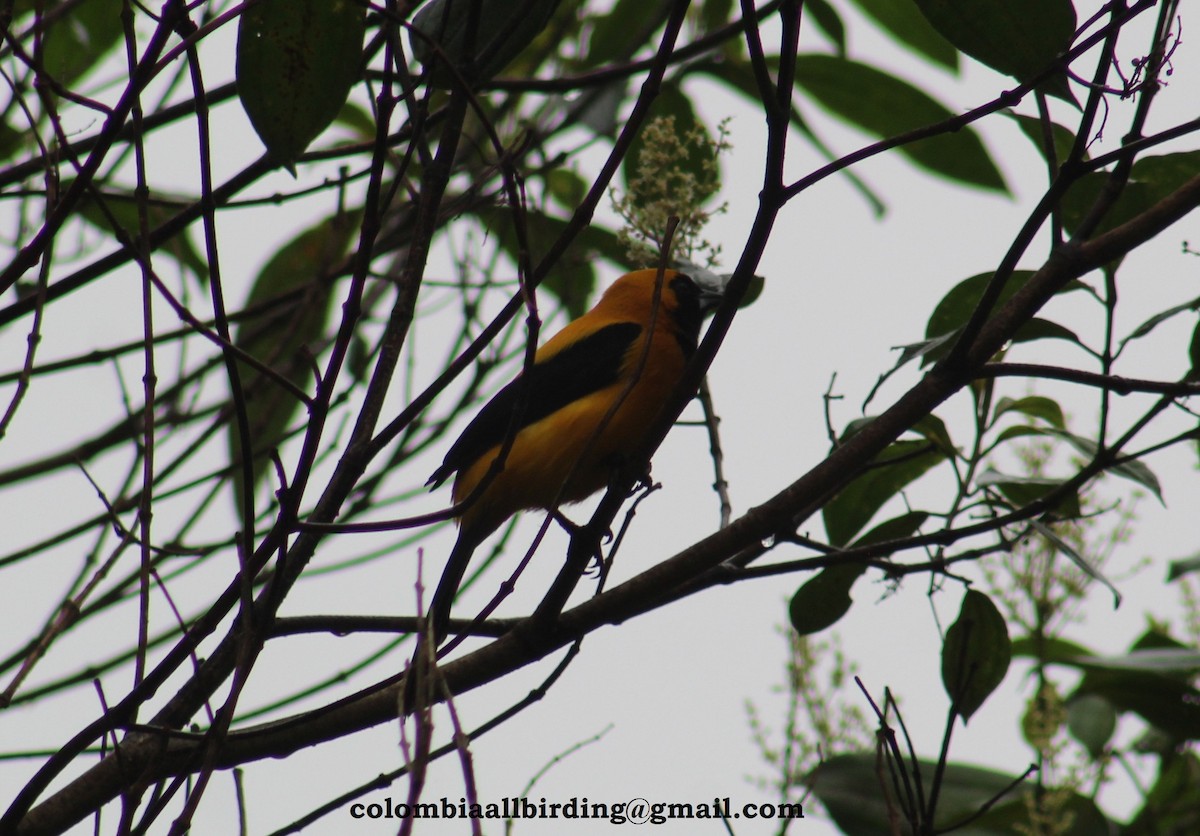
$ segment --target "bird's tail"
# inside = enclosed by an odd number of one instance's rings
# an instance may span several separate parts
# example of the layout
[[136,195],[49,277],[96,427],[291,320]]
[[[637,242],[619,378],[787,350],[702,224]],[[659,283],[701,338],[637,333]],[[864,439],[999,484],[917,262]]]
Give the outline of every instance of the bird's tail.
[[429,624],[432,632],[434,646],[440,645],[448,635],[452,605],[473,554],[481,539],[465,527],[460,529],[458,538],[451,552],[438,585],[431,600],[429,611]]
[[[418,680],[429,675],[429,665],[436,664],[433,658],[439,645],[446,639],[449,631],[452,604],[473,553],[482,539],[467,529],[460,529],[458,538],[451,552],[445,568],[430,603],[427,622],[431,637],[425,637],[418,633],[418,641],[429,643],[417,648],[406,678],[402,707],[406,714],[416,709]],[[422,653],[429,655],[423,664]],[[425,673],[418,673],[418,666]]]

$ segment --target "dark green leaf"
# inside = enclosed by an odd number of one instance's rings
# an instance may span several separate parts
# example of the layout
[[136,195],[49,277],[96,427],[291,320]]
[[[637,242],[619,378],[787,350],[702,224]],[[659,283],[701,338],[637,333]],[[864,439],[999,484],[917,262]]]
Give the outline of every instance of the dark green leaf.
[[[624,251],[612,233],[597,226],[590,226],[574,239],[571,245],[555,265],[541,286],[558,298],[573,319],[587,310],[597,283],[595,264],[598,257],[619,263],[624,263]],[[527,211],[522,215],[530,263],[536,264],[565,231],[568,222],[539,212]],[[517,233],[515,216],[506,208],[493,208],[479,213],[479,219],[513,261],[519,263],[520,238]]]
[[[726,55],[719,58],[698,60],[687,67],[687,72],[707,74],[726,85],[749,101],[754,106],[760,106],[762,97],[749,62],[744,59],[735,59]],[[793,106],[790,116],[791,125],[803,136],[824,159],[832,161],[839,157],[830,148],[809,126],[797,108]],[[867,202],[876,216],[880,217],[884,214],[886,207],[882,200],[848,167],[839,172]],[[778,70],[778,58],[773,56],[767,59],[772,69]]]
[[[93,195],[87,194],[80,202],[79,214],[86,222],[107,233],[112,232],[112,224],[114,220],[130,240],[137,240],[140,229],[138,202],[130,196],[119,194],[105,194],[103,208]],[[163,249],[202,281],[208,278],[208,263],[199,253],[185,232],[181,231],[162,245]],[[177,209],[187,205],[184,199],[167,201],[161,198],[146,203],[147,224],[151,230],[164,223],[176,214]],[[65,190],[70,181],[64,181],[62,185]]]
[[26,131],[14,130],[7,121],[0,121],[0,160],[8,160],[24,147],[26,142],[31,138]]
[[[873,67],[829,55],[807,54],[798,57],[796,63],[796,82],[799,89],[836,115],[871,135],[888,138],[946,120],[955,114],[912,85]],[[915,163],[938,175],[980,187],[1008,193],[1003,178],[975,132],[968,127],[901,146],[897,150]]]
[[1027,425],[1019,425],[1005,428],[997,437],[989,449],[993,449],[1004,442],[1015,438],[1019,438],[1037,435],[1044,436],[1044,428]]
[[431,74],[431,83],[442,88],[455,85],[456,75],[446,65],[447,59],[465,81],[472,84],[489,79],[501,71],[534,41],[551,19],[560,0],[479,0],[431,0],[422,6],[413,19],[411,41],[413,55]]
[[861,547],[908,537],[916,533],[930,516],[928,512],[912,511],[880,523],[854,541],[851,547]]
[[964,598],[958,618],[947,632],[942,653],[942,680],[947,693],[965,723],[1003,680],[1007,672],[1011,656],[1011,646],[1005,621],[988,596],[975,590],[968,590]]
[[562,168],[556,168],[548,173],[545,180],[548,193],[564,208],[573,213],[584,200],[588,191],[588,183],[575,172]]
[[909,430],[924,437],[936,445],[942,453],[951,458],[956,452],[953,442],[943,421],[935,415],[928,414],[915,423]]
[[1122,836],[1171,836],[1200,833],[1200,761],[1194,752],[1179,752],[1166,759],[1154,785],[1145,797],[1141,808],[1127,827],[1122,830]]
[[[51,21],[42,34],[42,61],[47,72],[61,85],[69,88],[80,78],[99,65],[101,60],[122,38],[123,29],[120,17],[124,0],[90,0],[73,4],[66,14],[53,14],[68,1],[45,2],[45,18]],[[23,0],[14,5],[15,14],[20,14],[37,5],[33,0]]]
[[[1129,178],[1114,205],[1110,207],[1091,235],[1101,234],[1133,219],[1175,191],[1200,170],[1200,150],[1157,156],[1139,158],[1132,168]],[[1061,205],[1063,225],[1073,235],[1104,193],[1110,177],[1107,172],[1094,172],[1083,177],[1074,183],[1064,196]]]
[[846,36],[845,25],[835,9],[824,0],[806,0],[804,7],[804,15],[815,27],[829,39],[836,49],[838,55],[844,57],[846,53]]
[[[732,18],[736,0],[704,0],[701,9],[701,16],[706,30],[712,30],[729,23]],[[816,5],[821,5],[825,0],[817,0]],[[806,3],[806,12],[810,9]]]
[[[1046,826],[1047,814],[1036,802],[1028,797],[995,805],[982,816],[972,820],[968,826],[952,831],[963,836],[1009,836],[1013,834],[1036,833]],[[1071,791],[1064,790],[1064,796],[1054,809],[1054,832],[1063,836],[1111,836],[1118,831],[1118,824],[1106,818],[1092,799]]]
[[1079,656],[1091,655],[1091,651],[1083,646],[1064,639],[1043,637],[1023,636],[1012,641],[1012,655],[1029,658],[1048,663],[1054,662],[1067,664]]
[[830,543],[835,546],[844,546],[864,527],[881,507],[910,483],[944,460],[945,456],[926,441],[897,441],[892,444],[869,465],[867,470],[852,481],[821,510]]
[[[918,6],[935,29],[958,49],[998,71],[1025,83],[1046,69],[1069,47],[1074,35],[1076,19],[1071,0],[915,0]],[[1056,82],[1045,90],[1071,100],[1063,75],[1055,75]]]
[[1034,317],[1021,325],[1013,335],[1012,342],[1017,343],[1030,342],[1045,339],[1061,339],[1079,345],[1083,345],[1075,332],[1057,323],[1040,318]]
[[1111,702],[1119,711],[1135,713],[1177,741],[1200,739],[1200,692],[1186,682],[1175,677],[1156,673],[1089,669],[1076,693],[1099,695]]
[[257,134],[277,162],[290,168],[311,142],[336,119],[359,75],[364,31],[363,7],[351,0],[265,0],[245,10],[239,24],[236,68],[239,98]]
[[[1016,121],[1021,130],[1047,161],[1052,161],[1057,166],[1067,159],[1074,147],[1076,140],[1075,134],[1067,128],[1057,123],[1051,122],[1050,132],[1053,149],[1053,158],[1048,154],[1045,145],[1045,137],[1042,120],[1038,118],[1009,112],[1009,116]],[[1086,161],[1088,157],[1085,151],[1081,159]]]
[[[896,800],[880,789],[880,764],[874,751],[832,756],[825,760],[805,777],[805,783],[826,809],[840,831],[848,836],[875,836],[893,832],[892,824],[896,809]],[[1010,788],[1017,778],[991,770],[949,762],[943,773],[933,831],[939,831],[970,816]],[[918,766],[925,787],[932,787],[936,766],[932,761],[919,761]],[[981,833],[1012,834],[1011,826],[1008,830],[970,831],[977,836]],[[911,761],[906,761],[899,769],[912,770]],[[887,775],[888,764],[883,769]]]
[[622,78],[603,86],[592,94],[587,94],[586,104],[581,108],[576,119],[576,124],[590,129],[596,136],[615,137],[617,133],[619,115],[625,103],[628,86],[628,82]]
[[[342,258],[357,229],[357,215],[340,214],[321,222],[283,246],[264,267],[254,282],[245,307],[255,315],[241,321],[233,338],[236,346],[304,389],[313,354],[319,349],[330,310],[332,271]],[[260,484],[270,465],[268,453],[281,442],[301,403],[275,380],[246,365],[240,365],[242,387],[253,445],[253,486]],[[230,461],[233,466],[236,507],[241,508],[243,486],[238,469],[244,452],[236,423],[229,426]]]
[[1098,581],[1112,592],[1114,599],[1114,609],[1120,606],[1122,597],[1117,589],[1100,570],[1098,566],[1090,562],[1071,545],[1060,537],[1045,523],[1039,520],[1033,520],[1030,525],[1060,553],[1067,557],[1082,571],[1091,578]]
[[1065,429],[1065,421],[1061,407],[1057,402],[1049,398],[1041,396],[1029,396],[1015,400],[1004,396],[996,402],[992,421],[993,425],[1002,415],[1011,412],[1015,412],[1039,419],[1059,429]]
[[1193,331],[1189,345],[1188,356],[1189,354],[1190,368],[1185,379],[1192,382],[1200,380],[1200,321]]
[[1148,318],[1136,328],[1122,341],[1122,345],[1131,341],[1142,337],[1148,334],[1162,323],[1181,313],[1200,309],[1200,296],[1187,302],[1171,307]]
[[932,27],[929,22],[914,3],[907,0],[855,0],[856,4],[881,27],[891,33],[895,40],[927,59],[957,73],[959,68],[958,50]]
[[1119,656],[1101,656],[1082,654],[1072,658],[1073,663],[1088,670],[1128,670],[1135,673],[1142,669],[1152,673],[1169,674],[1180,674],[1181,681],[1189,681],[1194,673],[1200,673],[1200,650],[1179,643],[1167,636],[1151,631],[1142,636],[1130,651]]
[[746,290],[738,304],[738,309],[743,309],[748,307],[755,302],[762,294],[765,289],[765,277],[753,275],[747,284]]
[[1115,707],[1104,697],[1093,695],[1083,695],[1068,702],[1067,709],[1067,726],[1070,734],[1085,747],[1092,758],[1097,759],[1103,755],[1106,746],[1116,728],[1117,714]]
[[802,585],[792,597],[789,607],[790,622],[798,634],[807,635],[819,632],[836,623],[849,609],[852,603],[849,593],[854,583],[866,570],[866,564],[859,562],[827,567]]
[[[644,42],[633,34],[645,31],[648,19],[646,0],[617,0],[606,15],[596,15],[588,43],[587,62],[592,68],[614,63],[622,63],[628,61]],[[659,19],[656,14],[652,19]]]
[[351,101],[346,101],[336,117],[335,122],[348,128],[359,141],[367,141],[373,139],[375,135],[375,124],[372,118],[362,107]]
[[[936,306],[928,321],[925,335],[928,339],[952,333],[963,327],[969,321],[992,278],[993,274],[989,272],[976,275],[962,281],[949,291]],[[1009,276],[996,301],[996,307],[1001,306],[1033,277],[1033,271],[1017,270]]]
[[865,415],[848,422],[838,439],[839,443],[844,443],[875,420],[877,416],[871,415]]
[[902,352],[893,371],[911,360],[921,358],[931,358],[927,363],[947,354],[953,344],[953,340],[957,335],[956,330],[916,343],[894,347]]
[[1188,557],[1170,561],[1167,581],[1173,581],[1184,575],[1200,570],[1200,552]]
[[[989,486],[994,487],[1011,503],[1014,509],[1023,508],[1041,499],[1062,486],[1062,480],[1046,477],[1014,476],[988,469],[977,478],[977,485],[981,487]],[[1072,491],[1056,502],[1050,510],[1054,514],[1061,519],[1076,519],[1081,516],[1080,500],[1077,492]]]
[[1082,668],[1092,670],[1104,669],[1136,672],[1143,671],[1165,674],[1193,674],[1200,671],[1200,650],[1186,647],[1169,647],[1165,648],[1139,649],[1119,656],[1104,656],[1082,655],[1074,657],[1072,661]]
[[[1105,471],[1135,482],[1149,489],[1161,502],[1163,498],[1159,481],[1151,469],[1141,462],[1136,460],[1130,460],[1114,466]],[[1092,440],[1078,436],[1064,430],[1047,430],[1047,433],[1056,436],[1065,440],[1090,459],[1095,458],[1099,451],[1098,446]]]

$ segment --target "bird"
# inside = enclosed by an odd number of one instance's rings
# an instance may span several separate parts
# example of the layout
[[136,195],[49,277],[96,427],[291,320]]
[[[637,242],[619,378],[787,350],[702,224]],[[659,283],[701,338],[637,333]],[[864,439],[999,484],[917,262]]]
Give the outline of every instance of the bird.
[[[723,294],[705,272],[703,284],[677,269],[641,269],[625,274],[612,284],[591,309],[568,324],[536,350],[532,364],[490,398],[453,444],[426,484],[434,490],[455,474],[452,495],[455,505],[464,504],[457,518],[458,534],[429,607],[429,627],[435,648],[447,637],[453,600],[475,549],[510,517],[523,510],[542,509],[556,514],[559,505],[578,502],[603,489],[628,456],[638,449],[662,412],[697,346],[704,317],[718,306]],[[512,443],[497,472],[492,469],[509,436]]]

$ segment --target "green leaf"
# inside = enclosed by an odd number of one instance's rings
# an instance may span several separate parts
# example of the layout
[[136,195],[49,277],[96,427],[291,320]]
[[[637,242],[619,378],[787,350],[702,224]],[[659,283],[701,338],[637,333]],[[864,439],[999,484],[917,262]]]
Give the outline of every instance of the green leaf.
[[1168,581],[1173,581],[1184,575],[1200,570],[1200,552],[1184,558],[1176,559],[1169,562]]
[[[1047,815],[1032,799],[1024,797],[1018,800],[1002,803],[992,807],[983,815],[971,821],[969,825],[953,832],[965,836],[1009,836],[1015,834],[1044,832],[1039,829],[1046,827]],[[1063,836],[1111,836],[1119,830],[1117,823],[1106,818],[1092,799],[1071,791],[1063,790],[1064,795],[1059,806],[1055,807],[1054,832]]]
[[369,141],[375,137],[375,124],[371,116],[364,109],[354,102],[347,100],[343,105],[335,119],[336,123],[349,129],[358,141]]
[[[79,206],[80,217],[94,227],[106,233],[112,233],[113,220],[120,226],[125,236],[136,241],[140,231],[137,200],[130,195],[118,194],[105,194],[103,207],[89,192],[81,200]],[[162,244],[161,248],[203,281],[208,277],[208,263],[196,249],[186,232],[182,230]],[[175,208],[187,205],[187,200],[157,196],[156,200],[148,201],[146,208],[148,225],[151,230],[163,224],[176,214]],[[70,181],[64,180],[61,186],[64,190],[69,187]]]
[[584,200],[588,191],[588,184],[583,178],[573,171],[562,168],[555,168],[546,175],[545,182],[548,194],[565,209],[571,212],[575,211]]
[[1019,343],[1030,342],[1045,339],[1061,339],[1079,345],[1083,345],[1075,332],[1057,323],[1037,317],[1033,317],[1021,325],[1014,334],[1012,338],[1012,343]]
[[[1133,219],[1168,196],[1194,176],[1200,168],[1200,150],[1139,158],[1131,169],[1129,179],[1115,203],[1107,212],[1091,236],[1102,234]],[[1074,234],[1108,185],[1110,175],[1105,172],[1093,172],[1077,180],[1062,198],[1061,211],[1064,228],[1070,233]]]
[[642,41],[631,37],[634,33],[645,32],[648,20],[646,0],[617,0],[607,14],[595,16],[587,50],[587,66],[598,67],[613,63],[627,62],[640,48]]
[[[332,272],[341,261],[357,229],[358,215],[341,213],[323,221],[284,245],[261,270],[252,287],[245,308],[254,313],[240,322],[234,336],[234,345],[271,367],[273,371],[305,389],[312,357],[323,336],[330,311]],[[253,444],[253,481],[256,488],[270,468],[269,452],[282,441],[288,428],[302,404],[273,378],[244,364],[240,366],[242,387]],[[244,453],[236,423],[230,423],[228,435],[237,509],[242,507],[243,486],[239,469]]]
[[867,569],[866,563],[856,562],[826,567],[802,585],[793,596],[789,605],[789,620],[799,635],[810,635],[821,631],[833,625],[848,611],[852,603],[849,593],[854,583]]
[[991,450],[997,447],[1002,443],[1013,439],[1037,435],[1044,436],[1044,428],[1036,427],[1029,425],[1019,425],[1005,428],[997,437],[996,439],[987,449]]
[[942,680],[947,693],[965,724],[1003,680],[1007,672],[1011,656],[1011,646],[1005,621],[988,596],[975,590],[968,590],[964,597],[958,618],[947,632],[942,653]]
[[[1054,153],[1052,158],[1046,151],[1043,124],[1040,118],[1018,114],[1010,111],[1006,114],[1016,122],[1024,135],[1032,142],[1044,159],[1058,165],[1068,158],[1075,145],[1076,137],[1072,130],[1052,121],[1050,127],[1051,140]],[[1085,151],[1081,159],[1086,161],[1089,157]]]
[[1070,735],[1082,744],[1093,759],[1100,759],[1116,728],[1117,712],[1114,706],[1101,695],[1083,695],[1069,701],[1067,705],[1067,725]]
[[579,111],[575,122],[581,127],[589,128],[594,135],[613,138],[617,135],[621,110],[627,99],[628,81],[623,79],[618,79],[603,86],[585,99],[585,104]]
[[1071,545],[1061,538],[1045,523],[1039,520],[1031,521],[1031,527],[1058,551],[1069,559],[1082,571],[1091,578],[1099,582],[1112,592],[1114,599],[1114,609],[1120,606],[1122,597],[1117,589],[1100,570],[1097,566],[1092,564]]
[[[123,38],[121,16],[123,0],[90,0],[71,4],[66,14],[56,14],[57,10],[66,4],[67,0],[45,3],[43,19],[51,21],[42,34],[42,62],[47,72],[61,85],[69,87],[101,63],[101,59]],[[14,5],[14,13],[20,14],[40,5],[32,0],[22,0]]]
[[290,169],[309,144],[337,118],[360,72],[364,26],[363,6],[350,0],[265,0],[245,10],[239,23],[236,72],[239,97],[253,127],[274,159]]
[[[837,755],[827,758],[805,777],[804,782],[821,802],[841,832],[850,836],[875,836],[894,832],[893,817],[896,813],[897,800],[880,787],[880,770],[899,769],[911,772],[913,762],[906,760],[903,765],[880,764],[874,751]],[[1012,787],[1017,777],[987,769],[949,762],[942,773],[938,806],[931,831],[938,832],[970,816]],[[925,787],[933,786],[936,767],[935,762],[921,760],[917,765]],[[983,833],[1010,834],[1015,831],[1010,827],[1003,830],[969,830],[975,836]]]
[[[704,0],[701,9],[701,17],[706,30],[713,30],[726,24],[731,21],[736,0]],[[825,0],[818,0],[814,5],[822,5]],[[806,12],[809,8],[806,3]]]
[[[623,265],[624,251],[612,233],[597,226],[590,226],[577,236],[565,253],[557,262],[541,286],[558,298],[573,319],[586,311],[597,284],[595,261],[601,257]],[[565,231],[569,222],[540,212],[528,211],[522,215],[531,264],[536,264]],[[520,242],[513,213],[504,206],[481,211],[478,216],[490,234],[515,263],[519,263]]]
[[[920,10],[938,32],[961,51],[992,68],[1023,83],[1041,73],[1069,48],[1074,35],[1076,18],[1071,0],[915,0]],[[1072,102],[1063,74],[1057,74],[1053,83],[1043,88]]]
[[934,29],[915,4],[906,0],[854,0],[855,4],[882,28],[891,34],[896,42],[906,46],[919,55],[956,73],[959,69],[958,50]]
[[[978,477],[976,484],[981,487],[989,486],[994,487],[1011,503],[1014,509],[1023,508],[1041,499],[1062,486],[1062,480],[1052,478],[1008,475],[989,468]],[[1056,502],[1050,510],[1060,519],[1078,519],[1082,514],[1078,492],[1072,491]]]
[[806,0],[804,7],[804,14],[808,22],[814,24],[816,28],[829,39],[836,49],[838,55],[842,57],[846,56],[846,34],[845,25],[835,9],[824,0]]
[[1155,784],[1144,798],[1144,803],[1128,826],[1121,831],[1122,836],[1161,836],[1165,834],[1192,834],[1200,832],[1200,761],[1194,752],[1179,752],[1164,760]]
[[927,362],[931,362],[948,353],[958,332],[950,332],[916,343],[894,347],[894,350],[899,350],[901,354],[895,366],[889,371],[889,375],[911,360],[922,358],[930,358]]
[[[919,89],[878,69],[859,63],[828,55],[806,54],[796,59],[796,83],[799,89],[834,114],[871,135],[888,138],[943,121],[955,114]],[[897,148],[914,163],[938,175],[982,188],[1008,193],[1002,175],[991,159],[979,137],[971,128],[965,127],[957,131],[923,139]]]
[[[733,58],[727,55],[717,59],[701,59],[688,65],[685,72],[706,74],[717,80],[745,98],[755,107],[761,106],[762,93],[759,89],[749,61],[743,58]],[[790,115],[790,124],[806,139],[823,159],[832,162],[839,157],[808,125],[797,108],[793,106]],[[839,172],[870,206],[876,217],[881,217],[886,209],[885,203],[849,168],[843,168]],[[768,56],[768,64],[773,69],[778,70],[778,56]]]
[[1200,650],[1183,646],[1175,647],[1142,649],[1134,650],[1119,656],[1080,655],[1073,658],[1073,662],[1082,668],[1092,670],[1104,669],[1137,672],[1142,671],[1166,674],[1194,674],[1200,671]]
[[27,131],[17,131],[6,121],[0,121],[0,160],[9,160],[19,151],[24,148],[27,142],[31,139]]
[[1077,694],[1097,695],[1109,700],[1120,712],[1133,712],[1177,741],[1200,739],[1200,692],[1186,682],[1172,676],[1147,672],[1119,671],[1090,669],[1077,688]]
[[[1159,481],[1151,469],[1142,462],[1135,460],[1130,460],[1108,468],[1106,471],[1146,487],[1163,503],[1163,497]],[[1064,430],[1047,430],[1047,434],[1062,438],[1090,459],[1094,459],[1099,452],[1098,444],[1089,439],[1081,437]]]
[[1193,332],[1189,346],[1189,351],[1190,369],[1186,377],[1187,381],[1193,381],[1200,380],[1200,322],[1198,322],[1196,327]]
[[909,537],[917,533],[922,525],[928,520],[930,513],[921,511],[911,511],[878,524],[853,542],[852,547],[860,547]]
[[456,74],[447,67],[448,60],[467,83],[473,84],[490,79],[502,70],[530,45],[547,25],[560,0],[458,0],[431,0],[422,6],[412,20],[413,33],[410,40],[414,57],[431,73],[431,84],[446,88],[456,84]]
[[883,505],[910,483],[944,460],[945,456],[926,441],[902,441],[893,443],[872,461],[866,470],[847,485],[822,509],[822,515],[831,546],[843,546],[863,528]]
[[1011,641],[1012,655],[1034,659],[1046,663],[1059,663],[1068,664],[1080,656],[1090,655],[1091,651],[1083,646],[1065,639],[1044,637],[1024,636]]
[[1121,343],[1122,348],[1127,343],[1145,336],[1162,323],[1181,313],[1200,310],[1200,296],[1187,302],[1169,308],[1150,317],[1133,330]]
[[944,422],[936,415],[928,414],[916,422],[908,431],[921,435],[936,445],[940,451],[948,457],[953,457],[957,452]]
[[994,407],[992,425],[1003,415],[1011,412],[1015,412],[1044,421],[1054,427],[1060,429],[1065,429],[1065,419],[1060,405],[1051,398],[1040,396],[1029,396],[1015,400],[1005,397],[999,399]]
[[[990,272],[975,275],[958,283],[939,301],[928,321],[925,335],[927,339],[953,333],[962,328],[971,318],[994,274]],[[1008,277],[997,299],[995,307],[1001,307],[1035,274],[1028,270],[1016,270]],[[926,357],[926,361],[939,358]]]

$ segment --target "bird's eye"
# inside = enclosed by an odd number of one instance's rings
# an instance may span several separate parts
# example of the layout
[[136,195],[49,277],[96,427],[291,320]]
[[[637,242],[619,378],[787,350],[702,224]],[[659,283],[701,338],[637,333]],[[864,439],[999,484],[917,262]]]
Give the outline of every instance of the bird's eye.
[[700,293],[698,287],[691,277],[685,274],[679,274],[671,281],[670,286],[678,298],[683,299],[698,298]]

